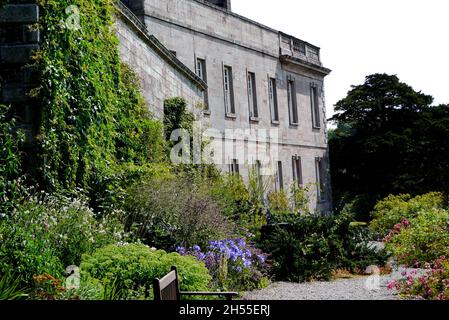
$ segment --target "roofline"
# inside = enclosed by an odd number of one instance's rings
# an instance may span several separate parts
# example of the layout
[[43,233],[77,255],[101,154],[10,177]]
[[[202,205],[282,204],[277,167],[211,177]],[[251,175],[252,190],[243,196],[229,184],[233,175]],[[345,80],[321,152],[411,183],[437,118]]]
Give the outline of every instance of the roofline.
[[169,50],[155,37],[148,32],[147,28],[143,22],[127,7],[119,0],[113,1],[113,3],[119,15],[124,18],[124,22],[131,26],[147,44],[151,47],[170,65],[182,74],[198,88],[203,91],[207,90],[208,87],[204,80],[199,77],[188,67],[184,64]]
[[293,57],[288,55],[281,55],[280,57],[280,61],[283,62],[292,63],[316,72],[320,73],[321,75],[325,76],[329,75],[332,71],[333,70],[320,66],[316,65],[298,58]]
[[204,0],[191,0],[203,5],[224,13],[249,23],[257,26],[268,31],[282,35],[284,35],[295,38],[317,49],[321,48],[301,39],[283,32],[267,26],[263,24],[251,19],[233,12],[233,11],[229,10],[213,4]]

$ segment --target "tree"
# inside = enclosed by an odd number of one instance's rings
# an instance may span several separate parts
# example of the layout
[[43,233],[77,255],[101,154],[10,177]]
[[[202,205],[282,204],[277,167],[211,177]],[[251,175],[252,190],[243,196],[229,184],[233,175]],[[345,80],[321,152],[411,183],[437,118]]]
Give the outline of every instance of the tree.
[[337,114],[330,120],[336,122],[337,128],[330,135],[331,170],[335,200],[342,202],[351,199],[357,199],[359,204],[360,218],[366,218],[375,201],[389,194],[409,193],[415,195],[433,191],[447,191],[449,184],[449,148],[447,144],[449,137],[449,105],[431,106],[434,98],[415,90],[399,80],[396,75],[375,74],[367,77],[363,85],[353,86],[346,97],[336,104]]

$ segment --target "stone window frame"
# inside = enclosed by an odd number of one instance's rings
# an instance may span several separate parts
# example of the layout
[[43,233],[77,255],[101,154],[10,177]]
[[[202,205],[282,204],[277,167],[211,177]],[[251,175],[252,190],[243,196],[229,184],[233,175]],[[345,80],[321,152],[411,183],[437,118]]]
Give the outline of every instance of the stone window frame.
[[275,125],[279,125],[280,123],[279,107],[278,92],[278,82],[277,77],[273,77],[268,74],[267,79],[268,77],[268,96],[270,111],[271,119],[271,123]]
[[312,123],[313,129],[318,130],[322,128],[321,122],[321,118],[320,97],[320,88],[318,84],[314,82],[313,81],[310,85],[310,97],[311,105],[312,119]]
[[240,175],[240,167],[238,159],[231,159],[229,166],[229,173],[233,175]]
[[304,181],[303,180],[303,176],[302,159],[300,156],[296,155],[295,155],[293,156],[292,157],[292,164],[293,182],[297,184],[299,186],[303,186]]
[[282,161],[278,160],[277,162],[276,160],[276,169],[275,184],[275,188],[277,192],[284,190],[284,184],[283,169],[283,165]]
[[[237,115],[236,116],[235,102],[234,79],[233,67],[223,62],[222,66],[223,74],[223,86],[224,100],[225,114],[226,118],[236,119]],[[229,92],[229,98],[228,95],[228,90]]]
[[[203,80],[206,84],[208,83],[207,68],[207,58],[204,56],[196,55],[195,53],[194,57],[195,69],[195,74]],[[210,106],[209,101],[209,93],[207,88],[206,90],[201,93],[203,93],[204,109],[204,114],[209,115],[211,114]],[[202,68],[201,75],[200,73],[199,66],[198,62],[201,62]]]
[[287,97],[288,101],[289,117],[290,126],[299,126],[299,114],[297,98],[297,94],[296,81],[295,77],[288,75],[287,78]]
[[247,92],[248,98],[248,102],[249,118],[251,122],[259,122],[259,110],[258,106],[257,87],[257,80],[256,73],[251,71],[247,68],[246,73]]
[[326,181],[324,163],[324,159],[321,157],[316,157],[315,160],[316,181],[317,189],[317,201],[318,203],[322,203],[326,201]]

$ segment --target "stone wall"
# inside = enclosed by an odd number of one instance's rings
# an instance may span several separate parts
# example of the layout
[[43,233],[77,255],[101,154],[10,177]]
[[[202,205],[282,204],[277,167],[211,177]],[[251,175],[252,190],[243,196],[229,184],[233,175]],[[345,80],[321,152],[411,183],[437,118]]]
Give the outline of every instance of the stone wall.
[[[317,181],[317,173],[315,169],[315,158],[322,158],[328,170],[328,155],[324,93],[319,96],[320,128],[314,128],[312,118],[311,85],[316,85],[321,94],[324,90],[324,78],[330,70],[323,68],[318,58],[313,60],[299,59],[295,56],[283,58],[280,53],[281,33],[258,23],[199,0],[147,0],[144,5],[145,13],[144,21],[151,33],[161,41],[166,47],[175,52],[180,60],[191,69],[195,70],[196,57],[206,60],[206,66],[211,126],[223,133],[230,129],[250,130],[271,129],[279,130],[279,139],[277,147],[280,151],[278,160],[282,162],[285,187],[293,182],[293,172],[292,157],[297,156],[301,157],[304,183],[314,185]],[[227,117],[224,104],[223,73],[223,65],[232,67],[233,75],[235,107],[236,111],[235,117]],[[299,121],[299,125],[290,125],[287,90],[287,78],[295,79]],[[248,99],[247,72],[255,73],[259,116],[256,122],[251,120]],[[279,123],[272,123],[269,101],[268,78],[275,78],[277,82],[277,89],[279,113]],[[316,201],[317,192],[313,193],[311,207],[328,211],[331,207],[330,176],[326,173],[326,201]],[[240,161],[240,174],[246,179],[249,167]],[[229,168],[225,163],[221,168],[226,172]],[[274,160],[270,166],[275,167]]]
[[35,104],[29,95],[30,90],[35,86],[36,82],[35,76],[32,69],[27,66],[34,51],[38,50],[39,46],[39,31],[35,26],[39,18],[39,9],[37,5],[33,4],[27,4],[23,5],[7,5],[0,9],[0,103],[12,106],[21,124],[27,129],[31,129],[37,114]]
[[186,99],[191,109],[204,103],[202,92],[206,87],[205,83],[183,64],[154,37],[147,31],[145,26],[139,23],[135,16],[123,6],[119,6],[116,25],[116,32],[120,41],[119,48],[122,61],[128,64],[136,71],[140,78],[142,91],[146,102],[150,109],[157,117],[162,118],[163,114],[163,101],[168,98],[175,97],[182,97]]

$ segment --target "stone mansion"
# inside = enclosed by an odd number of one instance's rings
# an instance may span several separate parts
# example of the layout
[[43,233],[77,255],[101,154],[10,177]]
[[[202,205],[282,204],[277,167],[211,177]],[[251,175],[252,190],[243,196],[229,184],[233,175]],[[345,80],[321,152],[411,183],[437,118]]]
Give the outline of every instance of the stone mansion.
[[[168,50],[170,57],[182,66],[173,74],[168,74],[166,65],[155,63],[143,42],[131,39],[138,36],[119,20],[118,34],[122,41],[121,52],[123,59],[136,69],[141,77],[144,94],[157,115],[163,113],[163,99],[172,96],[184,96],[193,107],[203,101],[204,109],[201,119],[211,127],[223,133],[223,140],[225,131],[232,129],[247,132],[264,129],[278,131],[276,141],[269,141],[269,147],[276,147],[278,156],[270,159],[267,165],[271,166],[274,177],[273,189],[287,188],[294,182],[312,186],[312,208],[328,212],[331,207],[331,198],[325,108],[323,89],[325,76],[331,72],[320,62],[320,49],[309,43],[231,12],[231,0],[130,0],[124,2],[138,19],[134,25],[143,28]],[[246,179],[250,165],[260,166],[260,160],[252,158],[252,152],[247,150],[248,157],[225,152],[222,170],[241,174]],[[237,149],[248,148],[248,137],[242,136],[233,137]]]
[[[330,212],[332,206],[324,94],[324,78],[331,72],[321,64],[319,48],[307,42],[273,29],[232,12],[230,0],[116,0],[117,16],[115,27],[122,61],[130,65],[137,73],[141,81],[142,93],[149,108],[156,117],[162,118],[165,98],[184,97],[204,128],[215,130],[214,142],[221,140],[223,145],[232,147],[212,153],[224,160],[218,164],[224,172],[239,173],[247,182],[249,169],[254,169],[262,175],[270,175],[273,190],[287,189],[294,183],[311,187],[311,209],[318,212]],[[0,37],[0,80],[3,73],[11,74],[11,69],[22,75],[21,66],[29,59],[31,52],[39,47],[39,31],[33,31],[9,41]],[[32,122],[32,109],[24,93],[30,86],[24,76],[12,79],[10,75],[1,84],[0,103],[19,103],[23,108],[25,122]],[[0,14],[0,24],[25,27],[39,21],[39,9],[37,4],[10,6]],[[265,133],[263,141],[258,139]]]

